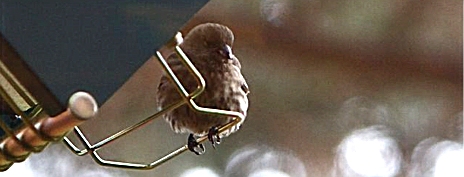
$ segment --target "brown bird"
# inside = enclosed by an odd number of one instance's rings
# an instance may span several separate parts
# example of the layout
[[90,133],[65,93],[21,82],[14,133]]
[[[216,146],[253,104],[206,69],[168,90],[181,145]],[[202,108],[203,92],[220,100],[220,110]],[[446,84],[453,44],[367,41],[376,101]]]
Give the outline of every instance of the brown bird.
[[[205,23],[194,27],[186,36],[180,47],[205,79],[206,85],[204,92],[194,99],[198,106],[239,112],[246,116],[248,105],[248,100],[247,95],[249,91],[248,85],[241,73],[241,66],[239,61],[232,52],[232,47],[234,40],[233,32],[227,27],[220,24],[212,23]],[[232,117],[197,112],[186,105],[184,105],[172,111],[167,113],[162,117],[170,124],[172,129],[177,133],[190,133],[188,140],[188,149],[198,155],[204,152],[204,147],[196,141],[195,136],[202,136],[207,135],[213,146],[220,143],[220,138],[227,136],[238,130],[243,121],[230,129],[218,135],[218,127],[226,124],[232,121]],[[181,98],[173,82],[171,82],[165,72],[161,79],[158,89],[157,98],[159,109],[163,108],[181,100]],[[187,91],[190,93],[198,87],[196,80],[189,72],[186,66],[184,66],[176,54],[172,54],[166,59],[169,65]]]

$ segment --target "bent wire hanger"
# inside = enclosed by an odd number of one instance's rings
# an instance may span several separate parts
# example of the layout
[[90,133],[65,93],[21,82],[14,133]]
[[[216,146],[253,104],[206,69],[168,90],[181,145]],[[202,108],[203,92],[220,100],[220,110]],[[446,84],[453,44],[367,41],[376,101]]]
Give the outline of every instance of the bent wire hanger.
[[[238,112],[202,107],[197,105],[193,99],[201,94],[204,90],[207,83],[186,55],[178,45],[175,45],[175,53],[180,57],[182,62],[188,69],[190,73],[195,77],[198,84],[198,88],[189,94],[179,80],[183,78],[178,78],[169,66],[159,51],[156,51],[155,55],[159,62],[161,63],[162,67],[176,87],[183,100],[181,100],[167,107],[137,123],[123,129],[94,144],[91,144],[86,137],[85,133],[80,130],[77,126],[74,128],[74,132],[84,147],[84,149],[79,149],[68,137],[64,137],[63,140],[64,144],[76,154],[80,156],[90,154],[99,165],[123,168],[147,170],[155,168],[188,150],[188,148],[186,144],[178,148],[158,159],[148,164],[109,160],[105,159],[99,155],[98,150],[102,148],[106,145],[122,137],[161,116],[166,113],[186,104],[192,109],[199,112],[229,116],[234,117],[232,121],[222,126],[217,131],[221,133],[232,128],[244,119],[244,115]],[[204,136],[197,139],[197,142],[201,143],[207,140],[207,136]],[[177,41],[182,41],[182,37],[180,35],[176,35]]]

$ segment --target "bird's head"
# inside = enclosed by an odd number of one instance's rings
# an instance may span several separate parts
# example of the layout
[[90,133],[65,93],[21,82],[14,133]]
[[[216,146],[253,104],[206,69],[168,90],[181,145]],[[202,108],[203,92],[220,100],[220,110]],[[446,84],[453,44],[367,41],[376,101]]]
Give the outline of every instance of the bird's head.
[[232,31],[227,27],[223,25],[215,23],[205,23],[197,26],[192,29],[187,35],[180,47],[184,47],[188,50],[191,50],[197,53],[213,55],[213,58],[229,59],[230,60],[234,59],[235,57],[232,52],[232,47],[234,40],[234,36]]

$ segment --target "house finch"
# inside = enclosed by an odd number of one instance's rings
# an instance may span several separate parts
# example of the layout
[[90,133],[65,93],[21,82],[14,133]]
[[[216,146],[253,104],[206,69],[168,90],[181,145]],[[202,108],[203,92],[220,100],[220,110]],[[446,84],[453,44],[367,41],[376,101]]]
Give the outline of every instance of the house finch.
[[[232,48],[234,36],[231,30],[227,27],[219,24],[211,23],[205,23],[194,27],[186,36],[184,40],[180,45],[181,48],[204,78],[206,82],[206,88],[199,96],[194,99],[197,105],[204,107],[240,112],[245,116],[248,108],[248,100],[247,95],[249,91],[247,83],[241,73],[241,66],[238,59],[232,54]],[[227,136],[238,130],[243,121],[224,133],[218,134],[218,127],[226,124],[232,121],[233,117],[198,112],[192,109],[188,105],[184,105],[176,109],[167,113],[162,117],[170,124],[172,129],[177,133],[190,133],[188,140],[188,149],[198,155],[204,152],[204,147],[196,141],[195,136],[203,136],[207,134],[214,148],[220,142],[220,138]],[[160,81],[157,94],[157,98],[159,109],[163,108],[181,100],[181,98],[173,82],[172,83],[169,79],[165,72]],[[182,84],[189,93],[195,90],[198,86],[195,78],[182,63],[176,54],[172,54],[167,58],[167,62]]]

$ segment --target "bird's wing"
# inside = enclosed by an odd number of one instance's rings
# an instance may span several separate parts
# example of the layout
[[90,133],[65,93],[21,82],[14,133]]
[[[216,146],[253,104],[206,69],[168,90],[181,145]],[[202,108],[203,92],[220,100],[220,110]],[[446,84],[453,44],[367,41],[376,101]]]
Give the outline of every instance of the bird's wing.
[[[174,70],[175,70],[179,67],[183,67],[181,62],[178,57],[177,54],[173,53],[171,55],[170,54],[166,60],[166,61],[171,69]],[[165,84],[170,82],[168,77],[166,73],[164,72],[161,78],[160,83],[158,87],[158,89],[159,89]]]
[[[163,72],[163,73],[158,86],[158,91],[156,97],[158,104],[162,103],[161,102],[161,97],[163,97],[164,96],[160,94],[167,91],[165,91],[163,90],[171,89],[172,86],[171,85],[170,80],[165,72]],[[176,62],[177,61],[181,62],[177,59],[177,55],[174,53],[173,53],[166,59],[168,64],[171,68],[171,70],[173,65],[177,65]]]

